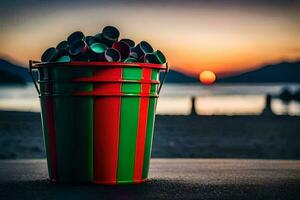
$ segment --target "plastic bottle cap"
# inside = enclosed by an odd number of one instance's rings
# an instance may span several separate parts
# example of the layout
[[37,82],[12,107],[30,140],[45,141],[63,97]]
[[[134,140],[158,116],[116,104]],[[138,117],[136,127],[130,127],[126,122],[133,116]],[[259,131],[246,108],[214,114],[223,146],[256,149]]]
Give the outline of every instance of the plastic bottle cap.
[[113,43],[112,48],[113,48],[119,51],[119,52],[121,56],[121,60],[123,60],[129,57],[130,53],[130,47],[127,43],[120,41],[121,42],[117,42]]
[[144,41],[143,41],[138,45],[140,45],[140,49],[146,54],[147,53],[152,53],[153,52],[153,48],[152,47],[148,42]]
[[69,46],[67,41],[61,41],[56,47],[57,50],[66,49],[68,49]]
[[135,46],[135,42],[133,40],[125,38],[126,39],[121,39],[120,42],[126,42],[124,43],[128,44],[129,47],[132,48]]
[[159,50],[158,50],[154,52],[155,57],[156,56],[159,63],[162,64],[166,63],[166,59],[163,53]]
[[107,39],[113,40],[117,40],[120,34],[119,30],[116,28],[112,26],[107,26],[103,28],[102,32],[102,36]]
[[151,63],[155,64],[159,63],[158,59],[157,58],[154,54],[145,54],[144,58],[144,62],[147,63]]
[[71,45],[78,41],[79,40],[84,40],[85,38],[84,34],[82,33],[83,32],[78,31],[74,32],[70,35],[69,36],[67,39],[69,45]]
[[103,44],[99,43],[93,43],[90,47],[90,49],[94,52],[98,54],[105,52],[105,51],[107,48],[107,46]]
[[58,59],[57,58],[57,62],[70,62],[71,60],[70,56],[63,56]]
[[109,62],[115,62],[120,61],[121,56],[120,55],[120,54],[116,49],[110,48],[106,50],[105,53],[105,59]]
[[70,46],[70,50],[69,51],[71,55],[77,55],[83,52],[84,50],[85,52],[84,48],[86,47],[86,43],[84,41],[80,40],[76,42]]
[[134,58],[128,57],[130,58],[127,58],[123,61],[127,63],[133,63],[138,61]]
[[41,58],[41,61],[44,62],[48,62],[55,61],[56,58],[58,54],[58,50],[57,52],[56,48],[52,47],[50,48],[48,48],[43,54]]

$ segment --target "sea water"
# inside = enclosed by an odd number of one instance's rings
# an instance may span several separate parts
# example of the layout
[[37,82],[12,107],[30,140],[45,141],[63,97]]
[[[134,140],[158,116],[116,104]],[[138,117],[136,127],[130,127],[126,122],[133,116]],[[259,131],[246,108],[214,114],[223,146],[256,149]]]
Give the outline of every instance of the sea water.
[[[300,88],[300,84],[291,84],[287,83],[285,84],[216,84],[211,86],[207,86],[191,84],[166,84],[163,86],[157,107],[157,114],[182,115],[188,115],[191,111],[191,98],[193,95],[196,99],[195,107],[198,114],[205,115],[245,115],[252,114],[256,115],[261,113],[265,105],[265,95],[270,94],[275,96],[279,94],[283,88],[288,88],[293,92]],[[33,84],[28,84],[24,86],[0,86],[0,110],[27,111],[36,112],[40,112],[40,107],[38,95]],[[272,100],[271,108],[275,114],[279,114],[300,115],[300,105],[297,101],[292,101],[287,104],[285,104],[276,98]]]

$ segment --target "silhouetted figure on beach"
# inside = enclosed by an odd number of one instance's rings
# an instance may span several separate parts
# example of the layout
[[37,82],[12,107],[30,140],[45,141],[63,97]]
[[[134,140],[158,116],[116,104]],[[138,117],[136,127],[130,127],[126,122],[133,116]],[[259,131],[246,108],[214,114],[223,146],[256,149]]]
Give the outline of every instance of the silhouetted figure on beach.
[[266,94],[265,99],[265,106],[261,114],[264,115],[274,115],[274,114],[271,107],[272,99],[272,95],[268,94]]
[[293,99],[293,95],[292,94],[288,88],[283,88],[280,94],[279,93],[279,97],[283,102],[283,103],[287,104]]
[[298,102],[300,102],[300,89],[298,89],[293,95],[293,99]]
[[191,111],[190,115],[192,115],[196,116],[197,115],[195,105],[195,98],[196,100],[195,96],[192,96],[191,103],[192,101]]
[[288,114],[288,105],[293,98],[293,95],[288,88],[283,88],[281,92],[278,97],[279,97],[279,98],[285,105],[285,113]]

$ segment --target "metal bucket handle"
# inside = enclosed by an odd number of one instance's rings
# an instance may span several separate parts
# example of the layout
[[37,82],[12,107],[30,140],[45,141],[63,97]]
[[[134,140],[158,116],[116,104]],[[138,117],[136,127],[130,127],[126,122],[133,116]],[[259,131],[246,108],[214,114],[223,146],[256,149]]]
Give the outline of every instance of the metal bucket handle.
[[[36,90],[39,95],[41,94],[39,88],[37,84],[37,82],[34,78],[32,71],[32,65],[36,63],[40,63],[39,61],[35,61],[29,60],[29,73],[35,86]],[[158,90],[158,95],[159,95],[163,84],[164,84],[165,81],[168,73],[169,72],[169,68],[168,63],[164,64],[166,65],[164,76],[161,83],[160,84]]]
[[164,76],[161,83],[160,83],[158,91],[158,95],[159,95],[163,84],[164,84],[165,81],[168,73],[169,71],[169,67],[167,61],[165,65],[166,65]]
[[32,65],[35,63],[41,63],[39,61],[35,61],[29,60],[29,73],[35,86],[36,90],[39,96],[41,94],[36,81],[34,78],[32,71]]

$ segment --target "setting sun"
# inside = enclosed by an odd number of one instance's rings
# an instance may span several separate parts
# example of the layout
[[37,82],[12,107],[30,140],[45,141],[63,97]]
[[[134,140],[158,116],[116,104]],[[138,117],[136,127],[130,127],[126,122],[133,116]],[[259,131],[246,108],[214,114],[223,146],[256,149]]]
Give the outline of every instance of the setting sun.
[[214,72],[207,70],[203,71],[200,74],[199,78],[201,82],[202,83],[208,85],[213,84],[215,82],[216,78],[216,76]]

